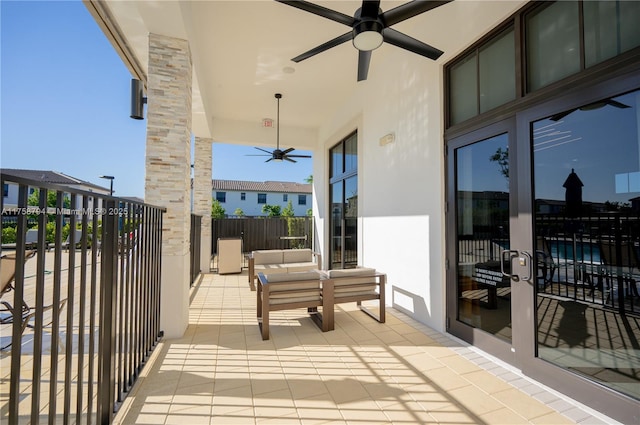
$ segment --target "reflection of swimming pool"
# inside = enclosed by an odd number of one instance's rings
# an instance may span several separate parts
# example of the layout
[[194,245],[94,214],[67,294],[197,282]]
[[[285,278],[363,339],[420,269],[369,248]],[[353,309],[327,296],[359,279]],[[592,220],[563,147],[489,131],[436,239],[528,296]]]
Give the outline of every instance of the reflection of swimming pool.
[[595,243],[587,241],[575,241],[575,248],[576,254],[574,257],[574,242],[571,240],[548,240],[551,257],[557,260],[574,260],[579,262],[597,264],[601,264],[601,259],[599,246]]

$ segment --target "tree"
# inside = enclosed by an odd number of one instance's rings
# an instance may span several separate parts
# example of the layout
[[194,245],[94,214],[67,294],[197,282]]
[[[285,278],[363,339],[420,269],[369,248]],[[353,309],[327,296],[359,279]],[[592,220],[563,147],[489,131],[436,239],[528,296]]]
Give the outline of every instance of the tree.
[[244,217],[245,215],[244,211],[240,208],[238,206],[234,212],[234,214],[235,216]]
[[508,181],[509,177],[509,151],[508,147],[503,150],[500,146],[490,158],[490,161],[497,162],[500,168],[500,172]]
[[282,210],[282,214],[281,215],[285,217],[294,217],[294,211],[291,200],[289,200],[287,206]]
[[271,205],[265,204],[262,208],[262,213],[267,213],[268,217],[280,217],[281,215],[281,207],[277,205]]
[[[35,189],[28,198],[27,203],[30,206],[39,206],[39,189]],[[47,207],[56,208],[57,194],[55,191],[47,191]],[[69,197],[65,194],[63,197],[63,208],[70,208],[71,204]]]
[[212,218],[224,218],[226,214],[225,210],[222,206],[219,201],[214,199],[212,203],[211,214]]
[[309,184],[312,184],[313,182],[313,175],[311,175],[303,180],[305,181],[305,182]]

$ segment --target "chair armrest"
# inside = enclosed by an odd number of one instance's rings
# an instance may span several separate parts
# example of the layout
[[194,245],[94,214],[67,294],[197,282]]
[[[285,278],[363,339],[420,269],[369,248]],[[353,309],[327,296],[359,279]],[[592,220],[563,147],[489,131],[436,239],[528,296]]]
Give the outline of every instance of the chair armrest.
[[312,252],[313,256],[316,258],[316,262],[318,266],[318,270],[322,270],[322,257],[320,253],[318,252]]

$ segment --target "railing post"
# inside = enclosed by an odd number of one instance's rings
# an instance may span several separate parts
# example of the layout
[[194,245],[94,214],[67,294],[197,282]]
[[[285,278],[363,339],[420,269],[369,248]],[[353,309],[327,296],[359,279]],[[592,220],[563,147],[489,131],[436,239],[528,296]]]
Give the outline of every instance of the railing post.
[[106,210],[103,219],[102,254],[102,264],[100,294],[100,325],[98,388],[98,417],[101,424],[110,424],[113,418],[115,395],[115,352],[116,342],[115,311],[118,249],[117,245],[118,227],[117,202],[109,198],[106,202]]

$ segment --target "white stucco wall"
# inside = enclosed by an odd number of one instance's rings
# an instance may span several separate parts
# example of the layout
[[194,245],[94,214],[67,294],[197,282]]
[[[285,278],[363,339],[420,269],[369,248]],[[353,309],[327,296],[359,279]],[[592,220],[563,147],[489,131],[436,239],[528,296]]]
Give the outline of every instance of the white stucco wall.
[[[354,130],[358,130],[359,252],[359,265],[378,268],[388,275],[387,299],[390,304],[438,330],[445,330],[445,192],[443,83],[443,65],[469,45],[514,12],[523,2],[480,2],[473,8],[456,6],[448,12],[440,27],[402,29],[421,40],[428,40],[433,31],[444,31],[450,35],[447,46],[436,46],[447,52],[436,62],[385,44],[373,53],[368,80],[358,84],[358,89],[319,131],[318,152],[314,154],[314,209],[317,219],[318,240],[326,259],[329,253],[327,212],[328,198],[328,150]],[[395,135],[395,142],[381,146],[380,139],[391,132]]]

